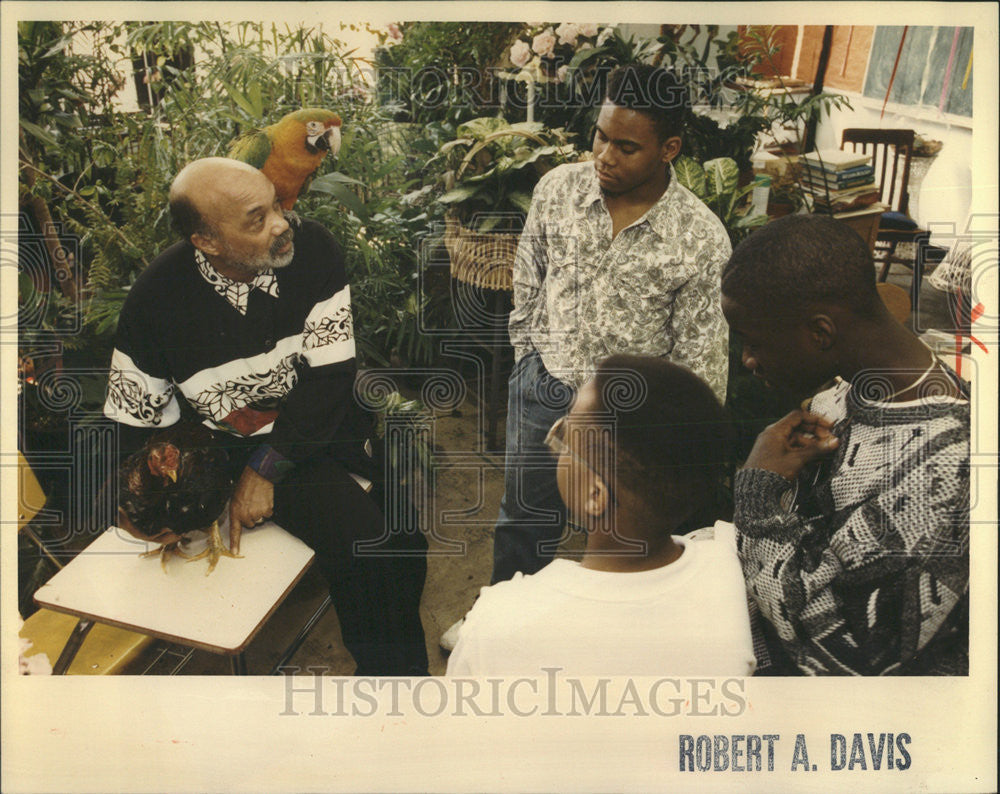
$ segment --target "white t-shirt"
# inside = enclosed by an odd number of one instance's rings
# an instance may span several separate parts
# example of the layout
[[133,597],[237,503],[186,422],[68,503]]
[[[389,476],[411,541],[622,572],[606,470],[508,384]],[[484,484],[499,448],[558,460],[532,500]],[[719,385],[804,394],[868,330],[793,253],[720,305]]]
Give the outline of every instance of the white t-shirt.
[[743,676],[752,674],[755,668],[744,580],[737,554],[733,524],[718,521],[715,526],[673,539],[684,549],[681,557],[669,565],[643,572],[612,572],[589,570],[574,561],[558,558],[534,575],[517,574],[512,580],[484,588],[461,629],[460,640],[449,658],[447,674],[458,676],[512,675],[542,675],[542,667],[560,667],[565,675]]

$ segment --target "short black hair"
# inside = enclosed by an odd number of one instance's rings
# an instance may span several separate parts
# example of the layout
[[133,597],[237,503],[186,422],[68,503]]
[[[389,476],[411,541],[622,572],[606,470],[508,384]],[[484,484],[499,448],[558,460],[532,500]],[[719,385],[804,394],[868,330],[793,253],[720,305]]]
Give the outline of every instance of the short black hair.
[[169,209],[173,226],[180,236],[185,240],[190,240],[191,236],[195,234],[210,236],[213,231],[211,227],[205,220],[187,194],[170,195],[169,204]]
[[647,64],[629,64],[615,68],[609,76],[605,99],[618,106],[641,113],[652,119],[661,142],[671,137],[682,135],[690,103],[688,88],[673,71]]
[[747,308],[780,307],[794,317],[816,304],[835,304],[849,309],[863,317],[871,317],[883,307],[876,288],[875,271],[872,255],[865,240],[845,223],[830,216],[796,214],[780,218],[756,230],[735,248],[723,272],[721,285],[723,294]]
[[716,505],[733,441],[733,431],[725,411],[712,390],[703,380],[686,368],[657,357],[627,354],[617,354],[602,360],[598,365],[594,380],[600,411],[612,418],[615,452],[615,476],[612,489],[628,489],[640,504],[644,517],[662,530],[672,531],[695,516],[704,516]]

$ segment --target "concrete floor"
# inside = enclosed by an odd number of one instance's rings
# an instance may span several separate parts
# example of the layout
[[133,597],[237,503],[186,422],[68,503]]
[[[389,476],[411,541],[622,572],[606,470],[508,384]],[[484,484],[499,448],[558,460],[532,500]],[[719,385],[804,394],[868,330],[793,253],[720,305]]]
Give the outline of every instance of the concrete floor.
[[[480,587],[488,583],[492,562],[492,529],[502,492],[502,454],[485,451],[480,414],[474,398],[470,397],[451,415],[436,418],[434,443],[441,454],[432,487],[436,500],[424,521],[430,544],[427,578],[421,608],[432,675],[444,674],[446,658],[437,645],[441,634],[467,611]],[[326,589],[318,572],[310,571],[260,632],[246,654],[250,674],[267,674],[293,637],[325,597]],[[353,670],[353,661],[342,645],[335,610],[327,612],[291,661],[300,671],[317,668],[328,675],[350,675]],[[920,332],[932,327],[950,332],[953,324],[945,295],[924,282],[918,316],[911,317],[910,325]],[[196,650],[180,672],[186,675],[228,674],[231,669],[227,658]],[[894,267],[888,280],[909,290],[910,272],[905,267]],[[582,536],[565,538],[562,553],[572,556],[584,545]],[[168,656],[153,665],[151,673],[169,673]],[[497,437],[503,438],[502,419]],[[944,345],[942,355],[952,349]]]

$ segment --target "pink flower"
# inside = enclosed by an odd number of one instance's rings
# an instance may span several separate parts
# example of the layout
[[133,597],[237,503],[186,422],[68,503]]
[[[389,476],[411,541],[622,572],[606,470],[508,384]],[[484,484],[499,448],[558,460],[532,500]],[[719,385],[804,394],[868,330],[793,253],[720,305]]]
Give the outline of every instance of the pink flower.
[[556,44],[556,38],[551,28],[547,28],[533,38],[531,47],[534,52],[540,56],[545,57],[551,55]]
[[576,24],[564,22],[556,28],[555,33],[558,37],[558,45],[566,44],[570,46],[575,46],[579,32]]
[[531,48],[523,40],[518,40],[511,46],[510,53],[510,58],[515,67],[523,67],[527,64],[531,57]]
[[604,28],[601,32],[596,42],[598,47],[603,46],[604,43],[613,36],[614,32],[614,27],[610,26]]
[[559,82],[564,82],[570,66],[564,64],[558,68],[556,75],[556,80]]
[[396,41],[401,41],[403,37],[402,33],[397,23],[392,22],[387,25],[389,37],[393,40]]
[[595,23],[584,23],[577,26],[578,28],[579,35],[589,38],[598,34],[598,25]]

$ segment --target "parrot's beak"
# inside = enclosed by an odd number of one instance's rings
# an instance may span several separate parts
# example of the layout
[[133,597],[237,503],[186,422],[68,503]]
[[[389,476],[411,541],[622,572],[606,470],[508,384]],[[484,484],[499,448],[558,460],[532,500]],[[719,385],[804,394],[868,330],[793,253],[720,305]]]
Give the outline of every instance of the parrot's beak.
[[307,149],[311,147],[311,151],[318,151],[322,150],[329,151],[336,154],[340,147],[341,138],[340,134],[340,130],[338,126],[331,126],[318,135],[306,137]]

